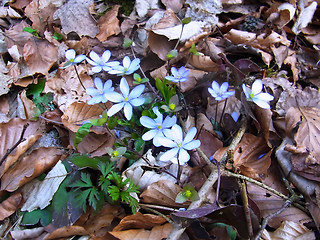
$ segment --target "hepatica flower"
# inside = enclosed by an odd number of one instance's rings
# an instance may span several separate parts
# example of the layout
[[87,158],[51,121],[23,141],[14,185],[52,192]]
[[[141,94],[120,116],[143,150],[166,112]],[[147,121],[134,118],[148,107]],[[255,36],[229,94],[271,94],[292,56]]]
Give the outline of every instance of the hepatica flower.
[[159,142],[159,138],[164,136],[163,131],[170,128],[174,125],[175,125],[177,120],[176,116],[171,117],[167,116],[163,122],[163,115],[159,112],[158,107],[153,107],[153,111],[157,116],[156,120],[146,116],[142,116],[140,119],[140,123],[145,127],[150,129],[149,131],[145,133],[142,137],[143,140],[146,141],[153,139],[153,144],[157,147],[161,146],[161,143]]
[[220,101],[225,99],[235,94],[235,91],[228,91],[229,86],[228,82],[224,82],[221,86],[215,81],[213,81],[212,84],[212,88],[208,88],[209,93],[214,97],[216,101]]
[[108,100],[117,104],[115,104],[108,110],[107,114],[108,116],[112,116],[118,112],[123,108],[124,110],[124,114],[128,121],[129,120],[130,120],[132,116],[132,109],[133,105],[135,107],[139,106],[143,104],[145,100],[143,97],[140,97],[145,87],[144,85],[139,85],[137,86],[130,92],[129,86],[125,78],[122,77],[120,81],[120,88],[121,94],[116,92],[112,92],[105,95]]
[[111,159],[111,161],[115,161],[119,160],[126,151],[127,150],[126,147],[121,147],[114,149],[116,150],[111,149],[113,148],[107,147],[107,152],[109,155]]
[[177,68],[173,67],[171,69],[172,76],[166,76],[165,79],[178,83],[176,82],[183,82],[187,81],[188,77],[187,79],[188,74],[189,76],[190,70],[188,70],[183,66],[177,70]]
[[242,86],[243,91],[248,101],[252,101],[260,107],[266,109],[270,109],[270,106],[268,102],[273,100],[274,98],[271,94],[262,92],[263,85],[261,80],[254,80],[256,81],[252,84],[252,88],[251,89],[244,84]]
[[194,136],[195,136],[197,131],[195,127],[191,128],[186,135],[184,139],[183,138],[183,133],[181,128],[179,125],[175,124],[171,129],[166,129],[162,132],[164,132],[165,137],[163,137],[159,138],[159,142],[162,144],[160,145],[172,148],[160,156],[160,161],[171,161],[174,163],[178,164],[178,160],[176,159],[179,159],[179,164],[182,165],[189,161],[190,157],[187,151],[187,150],[191,150],[199,147],[201,143],[200,144],[200,140],[193,140]]
[[109,74],[116,74],[121,76],[124,75],[129,75],[135,72],[140,66],[140,60],[139,58],[135,58],[132,62],[128,56],[126,56],[123,58],[123,62],[122,65],[116,66],[115,65],[111,71],[109,71]]
[[75,64],[82,62],[85,58],[86,60],[86,56],[81,54],[81,55],[76,56],[76,53],[74,49],[70,49],[65,52],[65,56],[68,61],[66,62],[62,68],[65,68],[72,65],[77,65]]
[[87,94],[92,96],[92,98],[88,101],[88,105],[89,104],[106,103],[108,100],[105,95],[111,92],[113,92],[114,88],[112,86],[112,81],[110,80],[108,80],[103,84],[101,79],[99,78],[95,78],[94,81],[95,87],[97,88],[91,87],[86,88],[86,92]]
[[179,105],[179,100],[178,95],[175,95],[170,98],[169,103],[168,105],[162,105],[161,108],[165,110],[167,112],[177,112],[181,110],[182,108],[183,107]]
[[92,65],[92,70],[94,73],[98,73],[102,71],[103,70],[108,72],[108,71],[112,70],[112,67],[118,66],[120,63],[117,61],[108,62],[111,56],[111,52],[108,50],[107,50],[102,54],[101,58],[98,54],[93,51],[91,51],[89,55],[91,57],[85,59],[89,62],[88,63]]

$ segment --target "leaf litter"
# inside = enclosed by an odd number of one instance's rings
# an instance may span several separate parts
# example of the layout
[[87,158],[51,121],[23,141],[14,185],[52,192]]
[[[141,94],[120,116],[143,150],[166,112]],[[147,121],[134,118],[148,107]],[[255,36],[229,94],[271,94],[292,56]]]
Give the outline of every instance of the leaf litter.
[[[136,0],[133,7],[125,1],[30,1],[4,1],[0,11],[1,42],[0,137],[0,174],[1,178],[0,201],[1,237],[5,239],[69,239],[76,235],[92,239],[200,239],[199,234],[218,239],[252,238],[273,239],[302,238],[315,239],[319,234],[319,120],[319,21],[316,17],[318,6],[316,1],[280,2],[267,1],[259,5],[242,1],[172,1]],[[88,105],[90,98],[85,88],[94,88],[94,78],[112,81],[112,91],[96,88],[108,101]],[[176,115],[174,125],[162,131],[162,117]],[[64,52],[72,48],[81,59],[66,57]],[[147,122],[141,123],[141,116],[154,120],[150,131]],[[155,139],[151,134],[158,134],[159,145],[142,139]],[[92,60],[92,51],[103,58]],[[91,68],[93,63],[101,69],[99,73]],[[109,59],[104,58],[106,49],[110,51]],[[176,200],[178,196],[186,201],[182,203]],[[198,197],[190,200],[196,190]],[[156,106],[159,112],[156,116],[153,110]],[[159,132],[154,124],[160,122]]]

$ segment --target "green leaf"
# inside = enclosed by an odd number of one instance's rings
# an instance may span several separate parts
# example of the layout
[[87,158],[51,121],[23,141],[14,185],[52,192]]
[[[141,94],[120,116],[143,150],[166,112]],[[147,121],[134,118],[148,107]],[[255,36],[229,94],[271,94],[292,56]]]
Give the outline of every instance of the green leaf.
[[23,30],[23,31],[28,32],[37,37],[39,37],[39,34],[37,33],[37,29],[34,29],[29,27],[25,27]]
[[134,142],[135,150],[138,152],[141,150],[145,143],[145,141],[141,138],[138,139]]
[[181,21],[183,25],[187,24],[191,22],[191,18],[189,17],[182,19],[182,21]]
[[178,56],[178,52],[175,48],[174,50],[171,50],[166,56],[168,60],[170,60],[176,58]]
[[190,53],[197,56],[201,55],[196,49],[195,44],[194,42],[189,50]]
[[130,47],[133,43],[134,42],[130,39],[126,38],[124,40],[123,47],[126,48]]
[[156,78],[156,87],[160,92],[164,98],[165,100],[165,104],[167,104],[168,105],[171,98],[173,96],[177,93],[176,92],[175,88],[169,85],[170,82],[165,79],[163,81],[161,80],[162,79]]
[[42,226],[46,226],[49,225],[52,221],[52,207],[50,204],[49,206],[42,210],[38,209],[35,210],[30,212],[25,212],[23,213],[23,217],[21,223],[23,225],[35,225],[39,223],[39,221]]
[[86,123],[82,125],[78,130],[75,135],[74,140],[74,145],[76,149],[78,145],[83,139],[83,138],[89,134],[91,126],[94,124],[91,123]]
[[131,127],[131,126],[130,122],[122,119],[120,119],[117,121],[119,125],[127,127]]
[[83,168],[88,167],[94,169],[98,169],[98,164],[101,162],[105,162],[109,161],[109,158],[105,156],[97,157],[90,158],[87,154],[72,154],[68,159],[74,164],[80,168]]
[[63,38],[64,37],[60,34],[56,32],[53,34],[53,38],[59,41],[61,41]]
[[102,113],[102,117],[101,117],[98,119],[93,119],[89,121],[92,123],[92,125],[97,126],[103,126],[106,122],[107,124],[108,118],[107,113],[105,111]]
[[118,120],[116,116],[112,116],[108,118],[108,128],[111,130],[115,128],[118,123]]
[[208,226],[210,229],[215,228],[226,228],[228,236],[229,236],[231,240],[235,240],[237,235],[237,231],[231,226],[223,223],[213,223],[215,224],[211,224]]

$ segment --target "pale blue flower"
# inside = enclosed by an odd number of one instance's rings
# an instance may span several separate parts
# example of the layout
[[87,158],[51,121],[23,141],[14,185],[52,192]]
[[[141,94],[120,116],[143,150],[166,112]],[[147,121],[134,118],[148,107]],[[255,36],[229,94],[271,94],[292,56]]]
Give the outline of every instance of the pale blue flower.
[[87,62],[93,66],[92,68],[92,72],[97,73],[101,72],[103,70],[108,72],[108,71],[112,70],[112,68],[119,65],[120,63],[117,61],[108,62],[111,56],[111,52],[108,50],[106,50],[102,55],[101,57],[96,53],[93,51],[91,51],[89,55],[90,57],[91,58],[86,58]]
[[142,96],[141,98],[140,96],[146,87],[143,85],[139,85],[137,86],[130,92],[129,86],[125,78],[122,77],[120,81],[120,90],[122,94],[116,92],[112,92],[105,95],[106,98],[110,101],[117,104],[115,104],[108,110],[107,114],[108,116],[112,116],[118,112],[123,108],[124,110],[124,114],[128,121],[129,120],[130,120],[132,116],[132,107],[135,106],[139,106],[143,104],[145,100]]
[[174,67],[171,68],[171,72],[173,76],[167,76],[164,78],[170,81],[176,82],[184,82],[188,80],[187,76],[189,75],[190,71],[191,70],[188,70],[183,66],[178,70]]
[[165,137],[158,138],[162,146],[163,146],[172,148],[160,156],[159,161],[170,161],[177,164],[183,165],[190,160],[190,156],[186,150],[191,150],[199,147],[201,143],[200,140],[192,140],[195,136],[197,131],[195,127],[191,128],[186,135],[183,140],[183,133],[181,127],[176,124],[170,129],[165,129],[164,132]]
[[239,114],[236,112],[232,112],[231,116],[235,122],[237,122],[239,118]]
[[65,56],[68,61],[64,64],[64,66],[60,68],[65,68],[70,66],[73,65],[77,65],[75,64],[82,62],[85,58],[86,60],[86,56],[81,54],[81,55],[76,56],[76,53],[74,49],[70,49],[65,52]]
[[158,107],[153,107],[153,111],[157,116],[156,120],[146,116],[142,116],[140,119],[140,123],[145,127],[151,129],[142,136],[143,141],[148,141],[152,139],[153,139],[153,144],[157,147],[161,146],[159,139],[160,137],[164,137],[163,131],[170,128],[171,127],[175,124],[177,120],[176,116],[171,117],[167,116],[163,122],[163,115],[159,112]]
[[262,92],[263,85],[261,80],[257,80],[252,84],[252,88],[251,89],[244,84],[242,85],[243,91],[248,101],[252,101],[260,107],[266,109],[270,109],[270,106],[268,102],[273,100],[274,98],[271,94]]
[[228,82],[224,82],[221,86],[215,81],[213,81],[212,84],[212,88],[208,88],[209,93],[214,97],[216,101],[220,101],[225,99],[235,94],[235,91],[228,91],[229,86]]
[[112,86],[112,80],[108,80],[103,84],[101,79],[99,78],[95,78],[94,81],[95,87],[97,88],[91,87],[86,88],[86,92],[87,94],[92,96],[92,97],[88,102],[88,104],[106,103],[108,100],[105,96],[107,94],[113,91],[114,89]]
[[128,56],[126,56],[123,58],[123,62],[122,65],[111,67],[114,68],[107,73],[112,74],[116,74],[121,76],[124,75],[129,75],[133,73],[138,69],[139,69],[140,65],[140,60],[139,58],[135,58],[132,62]]

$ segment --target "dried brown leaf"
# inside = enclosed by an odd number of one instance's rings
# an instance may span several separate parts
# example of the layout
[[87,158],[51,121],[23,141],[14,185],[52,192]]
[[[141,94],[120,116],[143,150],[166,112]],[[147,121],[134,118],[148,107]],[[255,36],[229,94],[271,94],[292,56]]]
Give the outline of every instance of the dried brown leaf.
[[151,229],[152,230],[139,229],[135,229],[123,231],[117,231],[119,232],[114,231],[110,232],[110,234],[122,240],[143,240],[156,239],[160,239],[167,238],[169,234],[172,230],[172,225],[169,223],[166,224],[161,226],[156,226]]
[[143,214],[139,212],[138,212],[133,215],[130,215],[122,219],[120,222],[113,230],[114,231],[119,232],[117,231],[122,231],[130,229],[150,229],[156,226],[161,225],[167,221],[162,217],[156,215],[148,214]]
[[168,40],[165,36],[159,35],[153,32],[150,32],[148,38],[148,44],[152,52],[153,52],[158,55],[159,58],[164,61],[167,61],[167,54],[174,48],[175,44],[176,41],[168,41]]
[[95,21],[90,14],[89,9],[92,4],[93,4],[93,0],[70,0],[58,9],[54,14],[54,19],[59,18],[61,22],[62,28],[63,33],[67,34],[73,31],[77,33],[80,37],[83,36],[89,36],[93,39],[98,34],[99,30]]
[[59,228],[49,234],[45,239],[49,240],[54,239],[64,238],[76,236],[88,235],[89,234],[87,230],[82,226],[66,226]]
[[314,1],[307,7],[302,9],[293,27],[292,26],[292,31],[297,35],[303,28],[307,27],[307,25],[311,22],[316,9],[318,3],[315,1]]
[[12,118],[8,123],[4,123],[0,124],[0,140],[1,144],[0,149],[0,156],[2,160],[7,151],[13,148],[20,138],[25,124],[29,124],[23,136],[26,140],[21,143],[15,148],[13,152],[10,153],[0,167],[0,177],[6,172],[8,168],[14,164],[23,153],[35,143],[37,139],[41,137],[39,130],[40,125],[39,122],[30,121],[24,120],[17,118]]
[[106,40],[107,40],[108,37],[113,35],[117,35],[121,32],[118,18],[117,19],[118,12],[120,5],[114,5],[112,9],[107,12],[100,18],[98,22],[99,32],[96,37],[102,42]]
[[209,56],[205,56],[201,55],[200,56],[194,55],[193,54],[188,63],[197,69],[209,72],[216,72],[219,70],[220,66],[220,65],[212,61],[210,57]]
[[239,169],[242,174],[252,178],[259,179],[263,178],[271,164],[271,158],[270,158],[272,151],[268,146],[263,138],[257,137],[251,134],[247,133],[246,132],[240,142],[237,146],[234,151],[234,166]]
[[250,33],[250,32],[233,29],[231,29],[231,30],[223,36],[235,44],[249,44],[256,39],[256,34],[254,33]]
[[2,221],[6,218],[14,213],[18,208],[21,202],[22,198],[22,194],[20,193],[15,193],[5,200],[0,204],[0,221]]
[[178,12],[180,11],[183,5],[183,2],[180,0],[161,0],[161,1],[166,7],[166,9],[170,9],[177,13]]
[[48,170],[54,166],[58,161],[61,157],[64,151],[57,148],[52,147],[48,148],[43,147],[33,151],[28,155],[24,156],[20,161],[4,173],[1,180],[1,190],[5,190],[11,192],[15,191],[19,187],[30,181],[44,172]]

